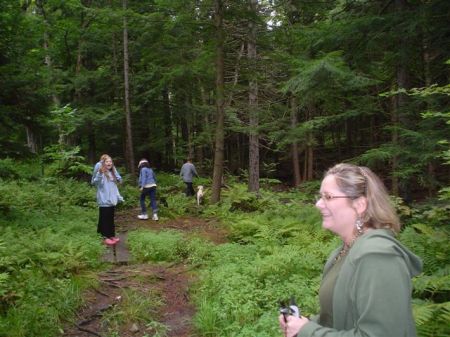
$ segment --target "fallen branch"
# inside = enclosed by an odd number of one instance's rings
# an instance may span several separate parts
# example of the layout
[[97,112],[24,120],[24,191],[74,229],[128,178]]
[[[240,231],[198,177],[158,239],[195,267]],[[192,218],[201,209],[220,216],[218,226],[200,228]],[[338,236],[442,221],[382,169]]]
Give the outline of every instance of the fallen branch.
[[121,289],[122,288],[124,287],[118,285],[113,282],[115,281],[109,280],[99,280],[103,283],[109,286]]
[[104,296],[109,297],[111,296],[97,289],[94,289],[96,292]]
[[76,325],[77,327],[88,324],[94,320],[98,317],[101,317],[102,315],[97,313],[95,315],[94,313],[91,317],[77,323]]
[[198,263],[193,265],[188,268],[183,269],[183,270],[173,273],[173,275],[177,275],[188,272],[189,271],[193,270],[203,265],[203,263]]
[[105,284],[107,284],[109,286],[121,289],[125,287],[123,287],[118,285],[112,282],[105,282]]
[[83,328],[78,325],[76,325],[79,330],[90,334],[94,335],[98,337],[102,337],[101,335],[91,330]]
[[102,278],[101,280],[104,281],[111,281],[115,282],[113,281],[118,281],[127,279],[127,276],[124,276],[122,277],[111,279]]

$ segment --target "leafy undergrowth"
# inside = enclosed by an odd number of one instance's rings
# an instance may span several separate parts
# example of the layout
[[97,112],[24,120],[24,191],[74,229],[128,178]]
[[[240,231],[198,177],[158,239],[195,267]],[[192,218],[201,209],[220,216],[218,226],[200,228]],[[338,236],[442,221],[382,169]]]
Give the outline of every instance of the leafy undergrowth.
[[0,336],[52,336],[57,334],[63,318],[73,315],[74,310],[81,304],[83,290],[95,284],[95,276],[92,272],[100,268],[99,258],[103,250],[93,227],[93,212],[80,211],[73,207],[66,207],[62,213],[51,217],[30,210],[27,215],[8,220],[3,219],[0,229],[0,295],[1,299]]
[[[321,229],[319,214],[312,206],[309,194],[297,192],[275,193],[263,190],[259,199],[245,191],[245,186],[237,184],[232,186],[224,195],[224,199],[220,204],[206,208],[204,214],[218,216],[230,231],[230,243],[217,248],[201,273],[201,280],[193,291],[198,311],[194,321],[202,336],[261,336],[274,337],[280,334],[276,321],[280,301],[294,296],[301,307],[303,314],[310,315],[318,312],[317,294],[323,265],[329,252],[339,244],[337,238]],[[418,208],[410,208],[397,200],[396,205],[405,227],[398,239],[423,259],[425,265],[423,273],[414,279],[413,310],[419,336],[449,336],[450,300],[450,280],[449,213],[441,210],[448,209],[450,202],[443,198],[438,204],[431,202]]]
[[[209,191],[207,186],[204,205],[197,206],[194,199],[183,196],[183,186],[178,177],[161,174],[159,196],[167,201],[168,207],[160,206],[161,220],[154,229],[142,228],[129,231],[129,244],[134,262],[158,266],[164,270],[174,265],[185,265],[198,275],[196,283],[190,288],[189,295],[196,307],[193,323],[199,336],[236,337],[274,337],[280,335],[277,321],[279,301],[294,296],[306,316],[318,312],[317,295],[323,264],[330,251],[338,245],[338,239],[321,228],[319,215],[312,205],[310,189],[315,189],[312,184],[296,191],[271,192],[270,188],[262,189],[259,197],[247,192],[246,185],[229,180],[219,204],[208,205]],[[56,177],[37,179],[17,173],[11,168],[7,179],[0,184],[0,295],[1,299],[0,336],[57,336],[64,322],[70,321],[76,310],[83,302],[82,295],[87,288],[98,288],[97,274],[104,266],[99,261],[104,250],[95,232],[96,214],[94,190],[86,184]],[[414,310],[419,336],[448,336],[450,275],[450,261],[448,221],[448,199],[443,198],[438,205],[432,203],[415,208],[410,208],[396,200],[405,228],[399,238],[425,261],[424,273],[414,279]],[[131,289],[122,294],[123,302],[103,316],[108,336],[117,336],[121,326],[129,324],[132,320],[143,323],[154,335],[163,336],[169,333],[163,324],[147,313],[155,310],[151,303],[160,303],[160,294],[142,293]],[[228,242],[214,242],[202,236],[186,232],[182,226],[173,230],[163,230],[168,220],[175,221],[181,216],[201,217],[211,220],[228,231]],[[134,186],[125,184],[121,189],[128,205],[137,205],[138,192]]]
[[[305,315],[318,313],[317,295],[323,264],[330,251],[339,244],[338,239],[322,229],[319,215],[312,205],[310,194],[293,191],[278,193],[262,190],[259,198],[247,192],[245,185],[236,183],[224,190],[221,203],[214,205],[206,205],[199,208],[192,206],[193,200],[177,204],[182,210],[176,211],[181,214],[186,211],[200,216],[218,218],[229,231],[229,242],[207,250],[208,254],[203,255],[199,271],[200,280],[191,290],[197,309],[194,323],[200,336],[268,336],[280,336],[276,320],[280,300],[285,300],[292,296],[296,297]],[[397,199],[396,205],[406,228],[398,238],[421,257],[425,264],[424,272],[414,279],[413,310],[419,336],[447,336],[450,310],[449,293],[450,285],[448,213],[441,210],[448,208],[448,201],[444,200],[437,206],[430,203],[419,208],[410,208]],[[173,236],[173,247],[177,254],[183,256],[179,237]],[[146,244],[141,244],[140,256],[153,253],[144,253]],[[162,242],[161,237],[152,239],[154,245],[158,241]],[[145,241],[145,233],[140,240]]]

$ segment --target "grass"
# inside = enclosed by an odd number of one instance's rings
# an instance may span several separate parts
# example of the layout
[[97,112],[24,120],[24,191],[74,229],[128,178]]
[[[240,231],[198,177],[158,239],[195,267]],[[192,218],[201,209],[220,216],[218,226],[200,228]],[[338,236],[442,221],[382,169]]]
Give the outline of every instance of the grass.
[[[201,268],[199,283],[191,289],[191,296],[198,307],[194,322],[200,336],[266,337],[280,336],[277,323],[278,301],[294,294],[305,315],[317,313],[318,308],[317,297],[321,271],[326,256],[339,243],[336,238],[321,228],[319,215],[312,205],[309,195],[295,190],[276,194],[262,188],[259,199],[247,192],[245,184],[233,183],[223,192],[221,203],[196,207],[194,199],[186,198],[182,193],[184,186],[178,176],[159,174],[159,191],[168,198],[169,208],[161,208],[161,215],[166,218],[194,215],[219,219],[222,225],[228,229],[230,242],[217,246],[199,237],[189,237],[174,231],[153,232],[142,230],[129,233],[129,244],[135,261],[155,263],[184,262]],[[96,219],[95,190],[87,184],[70,179],[50,177],[37,178],[20,165],[18,170],[12,161],[0,161],[0,168],[5,167],[0,185],[0,336],[17,337],[58,336],[64,321],[70,321],[81,302],[83,290],[95,286],[94,273],[102,268],[99,258],[104,250],[96,233]],[[445,333],[449,310],[448,285],[448,214],[432,205],[417,211],[403,208],[402,219],[408,225],[399,238],[421,256],[426,263],[424,274],[415,279],[414,308],[419,336],[433,336]],[[157,311],[162,304],[160,294],[130,289],[123,293],[122,300],[105,316],[104,325],[110,337],[116,336],[124,325],[139,324],[147,336],[166,337],[168,332],[165,326],[158,322]],[[129,205],[137,205],[138,191],[135,186],[127,185],[120,188]],[[306,190],[315,188],[312,183]]]
[[102,318],[102,325],[110,337],[119,336],[118,334],[124,327],[131,328],[133,325],[141,330],[144,330],[152,336],[158,335],[162,337],[166,335],[167,328],[158,322],[158,310],[163,304],[160,295],[154,291],[149,291],[143,292],[139,290],[131,288],[132,289],[125,289],[122,293],[120,301],[115,305],[113,309],[106,312]]

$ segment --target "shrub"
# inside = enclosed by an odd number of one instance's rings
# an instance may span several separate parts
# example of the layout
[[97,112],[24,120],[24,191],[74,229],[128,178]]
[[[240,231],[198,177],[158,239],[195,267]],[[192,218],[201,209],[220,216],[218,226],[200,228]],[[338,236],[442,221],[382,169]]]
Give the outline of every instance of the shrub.
[[0,159],[0,179],[7,180],[16,180],[20,179],[29,180],[38,180],[42,175],[42,168],[41,164],[38,159],[26,161],[20,161],[14,160],[10,158],[5,159]]
[[50,178],[33,181],[29,180],[3,181],[0,186],[1,210],[4,215],[0,219],[0,336],[19,337],[55,336],[59,334],[62,321],[71,317],[82,302],[81,292],[87,287],[91,287],[95,282],[90,272],[100,267],[99,256],[104,250],[97,236],[95,224],[96,213],[90,205],[90,200],[95,198],[89,186],[71,179]]
[[158,233],[145,230],[138,230],[130,233],[129,232],[128,241],[131,253],[136,260],[142,262],[163,262],[161,261],[169,262],[178,261],[182,258],[179,253],[179,248],[182,242],[182,236],[180,233],[173,231],[163,231]]

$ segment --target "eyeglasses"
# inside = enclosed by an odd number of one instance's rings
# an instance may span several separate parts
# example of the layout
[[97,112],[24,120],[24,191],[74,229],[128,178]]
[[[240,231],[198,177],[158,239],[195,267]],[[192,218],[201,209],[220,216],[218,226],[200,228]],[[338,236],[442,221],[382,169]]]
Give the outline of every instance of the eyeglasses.
[[331,199],[340,198],[344,198],[355,199],[355,197],[351,196],[334,196],[327,193],[318,193],[315,198],[316,202],[320,200],[321,199],[326,202],[333,200]]

